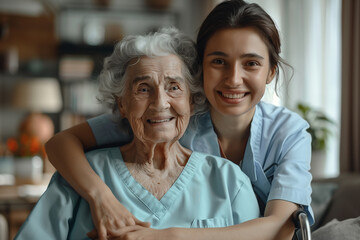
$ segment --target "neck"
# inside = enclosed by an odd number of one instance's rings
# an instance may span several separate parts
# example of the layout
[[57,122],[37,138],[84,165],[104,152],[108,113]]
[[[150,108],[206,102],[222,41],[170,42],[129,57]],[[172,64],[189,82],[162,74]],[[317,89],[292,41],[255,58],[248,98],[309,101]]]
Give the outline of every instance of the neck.
[[133,142],[120,148],[121,151],[127,166],[131,174],[135,179],[140,184],[158,199],[160,199],[170,188],[179,176],[187,162],[191,154],[191,151],[181,146],[177,141],[172,143],[160,144],[145,144],[135,140]]
[[249,113],[238,116],[234,116],[224,115],[211,109],[211,119],[217,135],[219,140],[226,140],[226,139],[230,141],[235,140],[237,141],[248,137],[252,119],[256,110],[251,110],[253,114]]
[[162,171],[170,169],[177,166],[186,166],[187,161],[191,154],[191,151],[181,146],[178,141],[169,143],[144,143],[135,139],[131,143],[120,148],[125,162],[133,163],[149,171],[157,170],[158,171]]
[[254,114],[244,114],[240,116],[228,116],[222,115],[212,110],[211,113],[211,117],[214,127],[216,133],[219,141],[220,147],[223,152],[223,157],[228,159],[237,164],[243,159],[247,143],[250,133],[251,122]]

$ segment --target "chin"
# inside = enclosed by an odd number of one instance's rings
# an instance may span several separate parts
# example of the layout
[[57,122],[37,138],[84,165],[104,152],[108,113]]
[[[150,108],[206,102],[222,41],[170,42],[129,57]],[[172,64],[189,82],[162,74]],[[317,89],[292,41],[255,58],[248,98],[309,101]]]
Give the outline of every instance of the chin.
[[178,136],[171,136],[157,133],[156,135],[156,133],[151,135],[150,135],[148,139],[152,142],[157,143],[161,143],[174,142],[172,141],[177,140],[179,139]]

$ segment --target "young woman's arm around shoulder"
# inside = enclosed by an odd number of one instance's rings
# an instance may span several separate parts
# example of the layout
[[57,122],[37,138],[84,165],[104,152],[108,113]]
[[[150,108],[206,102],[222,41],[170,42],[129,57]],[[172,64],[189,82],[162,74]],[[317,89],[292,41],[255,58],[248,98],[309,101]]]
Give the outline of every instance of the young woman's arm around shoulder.
[[[137,224],[148,227],[148,224],[142,222],[137,219],[117,200],[108,187],[92,169],[85,156],[84,151],[96,146],[96,140],[88,123],[85,122],[78,125],[58,133],[46,143],[46,151],[50,161],[59,172],[84,199],[89,203],[94,223],[99,239],[106,239],[107,235],[111,234],[110,229],[116,229],[123,226],[127,226]],[[93,230],[92,236],[96,235]]]
[[291,218],[292,213],[298,208],[296,204],[281,200],[272,200],[266,205],[265,216],[232,226],[220,228],[171,228],[158,230],[150,228],[145,228],[141,226],[129,226],[119,229],[115,234],[119,240],[137,240],[144,239],[145,235],[147,240],[166,240],[170,239],[175,240],[186,240],[190,239],[195,240],[216,240],[220,239],[235,240],[239,239],[244,240],[291,240],[294,234],[294,225]]
[[[255,219],[236,225],[230,227],[215,229],[198,229],[190,229],[190,234],[185,233],[187,238],[196,239],[230,239],[253,240],[291,240],[294,234],[294,225],[291,218],[292,213],[298,209],[297,205],[293,203],[281,200],[273,200],[268,202],[265,211],[265,216],[260,218]],[[179,234],[183,234],[180,230]]]

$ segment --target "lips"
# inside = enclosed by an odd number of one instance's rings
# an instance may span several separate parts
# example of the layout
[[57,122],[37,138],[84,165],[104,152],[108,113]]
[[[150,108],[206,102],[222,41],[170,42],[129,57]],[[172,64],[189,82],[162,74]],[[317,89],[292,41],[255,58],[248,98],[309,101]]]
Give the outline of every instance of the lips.
[[170,117],[170,118],[154,119],[148,119],[147,122],[152,124],[161,123],[170,122],[173,118],[174,120],[174,117]]
[[218,95],[219,93],[222,97],[230,99],[240,99],[247,95],[248,94],[247,92],[237,93],[225,93],[218,91]]

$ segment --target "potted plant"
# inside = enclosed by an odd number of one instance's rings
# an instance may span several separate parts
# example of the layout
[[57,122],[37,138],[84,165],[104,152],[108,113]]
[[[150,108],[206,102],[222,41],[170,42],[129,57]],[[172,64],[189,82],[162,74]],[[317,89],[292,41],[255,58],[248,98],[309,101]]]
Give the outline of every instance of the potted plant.
[[312,151],[311,172],[315,178],[320,178],[324,177],[324,173],[326,161],[326,149],[328,145],[328,141],[331,134],[333,134],[335,122],[328,117],[321,111],[315,109],[303,103],[298,103],[296,109],[299,114],[308,122],[310,126],[307,130],[310,134],[312,138],[312,144],[311,142]]

